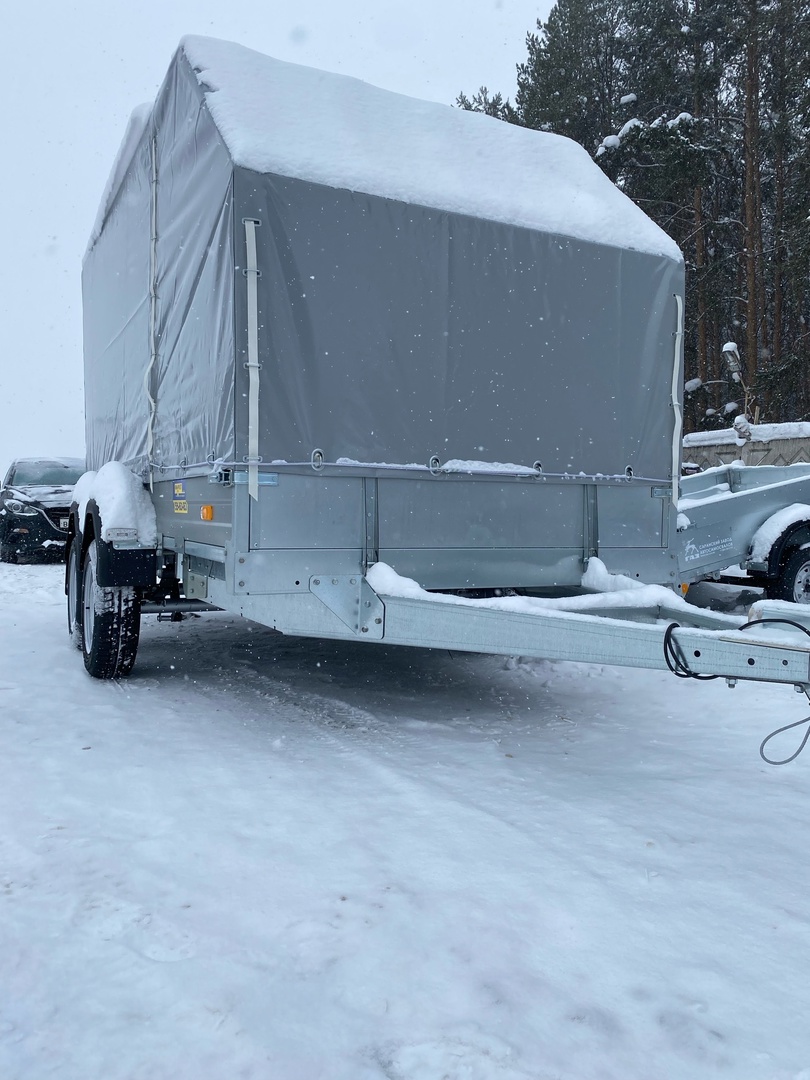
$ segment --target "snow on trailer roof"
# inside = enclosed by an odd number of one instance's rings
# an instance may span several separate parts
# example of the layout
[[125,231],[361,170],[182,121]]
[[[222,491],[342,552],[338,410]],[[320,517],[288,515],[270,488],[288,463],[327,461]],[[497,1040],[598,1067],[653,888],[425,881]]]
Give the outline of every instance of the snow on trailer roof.
[[239,45],[197,35],[182,38],[180,49],[196,73],[212,117],[236,165],[262,173],[276,174],[461,214],[681,260],[678,246],[609,180],[581,146],[564,137],[522,128],[487,116],[390,92],[353,78],[276,60]]

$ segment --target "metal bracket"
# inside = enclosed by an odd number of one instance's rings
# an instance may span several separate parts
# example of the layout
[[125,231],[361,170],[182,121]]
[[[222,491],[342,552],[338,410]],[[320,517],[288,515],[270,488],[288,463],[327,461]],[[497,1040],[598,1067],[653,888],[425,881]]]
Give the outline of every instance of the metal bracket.
[[364,573],[372,565],[378,561],[379,537],[378,494],[378,479],[371,477],[363,477],[363,490],[365,525],[363,560]]
[[[258,473],[258,486],[278,486],[279,480],[279,473]],[[247,484],[249,481],[248,473],[244,471],[234,471],[232,478],[232,483],[236,485]]]
[[185,597],[190,600],[199,600],[203,601],[207,600],[208,594],[208,576],[187,570],[184,586]]
[[385,606],[363,576],[359,575],[349,576],[321,576],[311,577],[309,583],[310,591],[316,596],[346,625],[357,635],[373,639],[381,639],[384,634]]
[[140,546],[138,540],[138,532],[136,528],[113,528],[110,527],[102,529],[102,539],[116,546],[120,544],[128,546]]

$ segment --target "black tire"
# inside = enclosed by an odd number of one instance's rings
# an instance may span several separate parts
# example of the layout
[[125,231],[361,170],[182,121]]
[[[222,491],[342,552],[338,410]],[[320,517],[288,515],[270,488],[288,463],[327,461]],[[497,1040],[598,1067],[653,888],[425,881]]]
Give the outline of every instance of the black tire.
[[78,537],[74,537],[68,550],[66,577],[67,621],[69,639],[76,648],[82,649],[82,634],[80,618],[81,591],[80,542]]
[[18,560],[17,555],[11,548],[0,545],[0,562],[7,563],[16,564]]
[[86,669],[93,678],[112,679],[128,675],[131,671],[137,654],[140,625],[140,600],[134,587],[99,587],[96,580],[97,544],[94,539],[89,546],[84,560],[81,587],[82,652]]
[[781,567],[778,578],[771,582],[767,590],[767,594],[770,599],[782,600],[800,604],[810,604],[810,547],[794,550]]

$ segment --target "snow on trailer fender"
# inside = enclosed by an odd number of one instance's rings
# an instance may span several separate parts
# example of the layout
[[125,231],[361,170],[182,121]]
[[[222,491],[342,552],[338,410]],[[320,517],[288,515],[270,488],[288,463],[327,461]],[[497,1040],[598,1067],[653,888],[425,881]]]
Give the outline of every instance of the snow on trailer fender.
[[[220,607],[287,632],[661,666],[664,631],[638,599],[596,612],[470,606],[473,594],[580,586],[587,561],[599,557],[611,572],[674,585],[680,580],[676,534],[681,438],[683,263],[679,250],[571,140],[376,89],[358,81],[279,62],[234,45],[192,36],[183,40],[153,106],[136,110],[113,168],[83,264],[86,427],[90,476],[73,499],[67,583],[70,625],[91,674],[110,678],[132,669],[141,611]],[[808,685],[808,648],[740,635],[695,612],[669,639],[687,668]],[[427,591],[417,598],[377,592],[367,574],[381,564]],[[454,596],[441,604],[424,598],[439,592]]]

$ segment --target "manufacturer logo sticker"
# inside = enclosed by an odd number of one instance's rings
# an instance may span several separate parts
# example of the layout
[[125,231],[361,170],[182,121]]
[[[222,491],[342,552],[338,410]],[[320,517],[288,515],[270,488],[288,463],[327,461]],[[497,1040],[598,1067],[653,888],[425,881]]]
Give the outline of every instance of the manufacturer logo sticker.
[[692,540],[687,543],[684,549],[684,558],[686,562],[707,561],[733,550],[733,541],[731,536],[721,539],[709,541],[699,544]]

